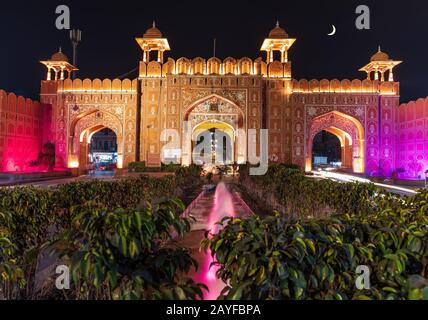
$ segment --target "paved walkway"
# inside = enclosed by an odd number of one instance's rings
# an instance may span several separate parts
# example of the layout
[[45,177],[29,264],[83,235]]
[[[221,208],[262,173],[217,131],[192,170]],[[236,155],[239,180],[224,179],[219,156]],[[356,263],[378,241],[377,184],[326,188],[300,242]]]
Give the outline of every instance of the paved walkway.
[[197,282],[206,284],[210,291],[205,293],[204,300],[215,300],[220,294],[225,285],[222,281],[217,278],[216,274],[217,268],[211,266],[213,259],[210,252],[206,253],[200,250],[200,243],[204,238],[206,231],[211,230],[218,227],[214,224],[226,216],[242,217],[251,214],[246,206],[241,199],[240,195],[231,185],[227,185],[227,191],[220,195],[218,190],[206,191],[204,195],[190,213],[196,220],[192,227],[192,231],[183,239],[178,243],[184,247],[189,248],[194,259],[198,262],[199,266],[198,272],[194,271],[189,275]]
[[[218,232],[216,223],[226,216],[243,217],[253,214],[246,204],[242,200],[240,193],[230,184],[220,183],[217,187],[213,185],[204,192],[190,212],[190,215],[194,217],[195,221],[192,225],[191,232],[178,242],[179,245],[190,249],[193,257],[198,262],[199,266],[198,271],[194,270],[188,275],[197,282],[206,284],[210,291],[205,293],[204,299],[209,300],[215,300],[219,296],[225,285],[216,275],[217,268],[210,265],[214,260],[210,253],[206,253],[200,250],[200,243],[204,238],[206,231],[210,230],[214,233]],[[36,276],[37,287],[41,288],[46,279],[54,274],[56,265],[58,265],[58,260],[56,255],[51,256],[48,252],[44,252],[39,259],[39,264]],[[188,196],[195,200],[199,195],[196,193]]]

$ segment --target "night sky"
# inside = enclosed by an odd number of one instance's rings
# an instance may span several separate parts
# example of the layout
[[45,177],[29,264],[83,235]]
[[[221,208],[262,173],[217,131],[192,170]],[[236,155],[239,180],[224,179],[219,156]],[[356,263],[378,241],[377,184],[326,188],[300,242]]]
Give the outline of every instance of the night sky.
[[[141,56],[141,51],[133,38],[142,35],[155,19],[159,28],[168,39],[172,49],[167,55],[176,58],[183,56],[191,58],[199,56],[210,58],[213,51],[213,39],[217,38],[217,56],[223,58],[230,56],[237,58],[247,56],[253,59],[260,56],[259,48],[278,19],[291,37],[298,38],[288,56],[293,63],[293,77],[297,79],[304,78],[331,79],[335,78],[364,79],[365,75],[357,70],[368,62],[371,56],[377,51],[378,45],[394,59],[405,61],[396,70],[396,79],[401,82],[402,102],[428,96],[428,2],[420,0],[392,1],[377,0],[307,1],[300,0],[262,1],[185,1],[49,1],[2,1],[0,9],[1,42],[0,59],[0,88],[37,99],[39,91],[39,81],[45,77],[45,68],[37,62],[48,58],[62,46],[64,52],[71,58],[71,47],[67,31],[60,31],[55,28],[55,8],[63,3],[70,7],[72,28],[80,28],[83,32],[83,41],[79,47],[79,78],[113,78],[128,72],[136,67]],[[355,8],[361,4],[369,5],[371,12],[371,31],[360,31],[355,28]],[[339,32],[333,37],[326,36],[332,28],[333,23]],[[129,77],[136,78],[136,72]]]

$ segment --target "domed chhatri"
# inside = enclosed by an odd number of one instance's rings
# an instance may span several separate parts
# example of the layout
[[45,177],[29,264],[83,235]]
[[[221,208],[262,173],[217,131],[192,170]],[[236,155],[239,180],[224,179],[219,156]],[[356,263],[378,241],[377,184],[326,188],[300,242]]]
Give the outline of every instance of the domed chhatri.
[[58,52],[52,55],[51,60],[51,61],[62,62],[69,62],[69,60],[67,56],[63,53],[61,47]]
[[274,62],[274,52],[281,52],[281,63],[288,63],[288,51],[296,40],[296,39],[289,38],[289,36],[285,30],[285,29],[281,28],[278,20],[275,28],[270,31],[268,38],[265,39],[262,45],[261,50],[267,52],[267,59],[266,61],[268,64]]
[[286,39],[289,37],[285,30],[286,29],[281,28],[279,24],[279,21],[277,21],[276,26],[275,28],[271,30],[269,34],[269,38],[274,39]]
[[381,51],[380,45],[378,51],[378,52],[371,57],[371,62],[380,61],[390,61],[389,55]]
[[[52,55],[50,60],[42,61],[39,62],[47,67],[47,81],[54,80],[65,80],[65,73],[68,72],[68,78],[70,78],[73,71],[79,70],[73,65],[69,63],[69,58],[62,51],[61,46],[58,52]],[[54,76],[52,78],[52,72]]]
[[158,38],[162,38],[162,34],[160,30],[156,27],[156,24],[154,20],[152,27],[148,29],[145,33],[143,37],[146,38],[153,38],[151,39]]
[[[396,61],[390,58],[388,54],[382,51],[379,45],[378,52],[371,57],[370,61],[367,65],[359,70],[367,73],[367,79],[370,80],[372,79],[372,75],[374,74],[373,80],[378,81],[378,80],[382,81],[382,82],[386,80],[390,82],[394,82],[394,76],[393,69],[398,65],[402,63],[402,61]],[[388,71],[390,76],[386,77],[385,76]]]
[[150,62],[150,52],[158,52],[157,62],[163,63],[164,59],[164,52],[171,50],[167,39],[163,37],[162,33],[156,26],[155,20],[153,23],[152,27],[147,30],[142,37],[136,38],[137,42],[143,51],[143,60],[146,64]]

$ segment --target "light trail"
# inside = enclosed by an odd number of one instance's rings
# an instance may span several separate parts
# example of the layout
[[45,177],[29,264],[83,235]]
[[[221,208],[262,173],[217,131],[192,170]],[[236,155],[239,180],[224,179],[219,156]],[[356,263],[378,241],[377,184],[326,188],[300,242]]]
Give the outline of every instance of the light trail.
[[352,182],[358,182],[367,184],[371,183],[379,187],[396,191],[404,192],[404,193],[412,195],[419,193],[412,189],[397,186],[373,182],[368,179],[355,176],[347,174],[344,174],[326,171],[313,171],[312,173],[316,176],[323,178],[347,183]]

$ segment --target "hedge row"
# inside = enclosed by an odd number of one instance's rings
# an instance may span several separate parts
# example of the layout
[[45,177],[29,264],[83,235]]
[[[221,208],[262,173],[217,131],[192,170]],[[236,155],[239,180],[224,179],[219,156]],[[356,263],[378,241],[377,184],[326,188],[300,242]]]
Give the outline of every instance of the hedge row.
[[0,242],[8,244],[0,249],[0,288],[4,287],[0,294],[6,297],[32,299],[35,294],[35,271],[37,267],[38,258],[46,243],[61,231],[70,227],[75,211],[74,209],[94,201],[102,204],[106,210],[114,210],[118,208],[144,208],[147,202],[156,201],[161,202],[175,197],[179,197],[200,183],[200,167],[192,166],[187,168],[180,168],[174,176],[168,176],[158,179],[143,176],[112,181],[104,181],[94,180],[86,182],[72,183],[53,188],[42,189],[33,187],[5,188],[0,189]]
[[[223,221],[225,229],[211,239],[204,242],[205,248],[209,247],[219,266],[218,276],[230,285],[223,292],[222,299],[247,299],[304,300],[308,299],[325,300],[371,299],[375,300],[428,299],[428,224],[427,209],[393,209],[384,206],[381,211],[367,215],[345,214],[322,219],[312,219],[301,221],[293,221],[278,214],[262,218],[255,216],[244,220],[230,219]],[[356,287],[358,266],[367,266],[369,270],[369,287],[366,291]],[[428,193],[424,194],[428,200]]]
[[249,194],[267,207],[271,211],[275,210],[287,216],[292,217],[310,218],[313,217],[324,217],[334,213],[355,213],[366,214],[372,212],[380,200],[387,201],[391,204],[395,201],[398,206],[402,202],[390,194],[378,188],[371,184],[351,183],[340,183],[329,180],[321,180],[305,176],[301,171],[284,165],[271,165],[266,175],[260,176],[249,176],[249,167],[243,165],[240,169],[240,184]]
[[[229,286],[223,291],[221,299],[315,299],[320,300],[335,299],[339,300],[354,299],[428,299],[428,190],[421,191],[414,197],[400,198],[381,191],[372,186],[353,183],[345,184],[305,177],[300,171],[281,166],[272,166],[266,176],[249,176],[245,167],[241,169],[241,184],[250,193],[258,197],[259,201],[279,207],[283,211],[244,219],[227,219],[223,221],[224,229],[217,234],[202,241],[205,249],[209,248],[219,267],[218,274]],[[358,266],[367,266],[370,271],[370,290],[359,290],[356,286]]]

